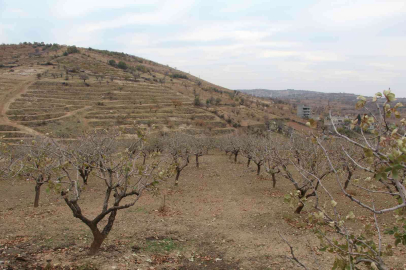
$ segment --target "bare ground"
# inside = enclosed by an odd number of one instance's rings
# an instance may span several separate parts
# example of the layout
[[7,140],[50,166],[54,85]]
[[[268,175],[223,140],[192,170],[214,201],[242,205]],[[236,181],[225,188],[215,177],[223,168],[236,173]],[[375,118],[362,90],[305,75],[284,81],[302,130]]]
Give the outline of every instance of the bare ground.
[[[246,168],[245,159],[241,158],[239,163],[234,164],[224,154],[216,153],[202,158],[201,168],[197,169],[192,163],[182,172],[179,187],[174,188],[172,180],[162,184],[158,195],[146,193],[134,207],[119,212],[113,230],[103,245],[100,253],[95,256],[87,256],[87,249],[90,244],[92,237],[89,229],[73,216],[68,208],[57,194],[43,190],[40,207],[36,209],[32,208],[34,184],[21,180],[11,182],[0,182],[0,188],[3,192],[0,198],[0,255],[1,267],[12,269],[41,269],[47,265],[53,269],[292,269],[297,267],[286,257],[290,251],[277,234],[278,230],[293,244],[297,256],[306,264],[324,269],[331,269],[333,254],[317,252],[318,241],[307,224],[302,224],[289,206],[283,203],[283,195],[292,189],[288,182],[280,178],[276,189],[271,189],[272,183],[270,179],[255,176],[255,168]],[[90,184],[82,199],[83,210],[86,215],[94,216],[101,208],[102,189],[96,179],[90,179]],[[404,253],[393,258],[394,266],[401,266]],[[161,210],[165,195],[165,211]],[[308,216],[305,211],[301,217]]]

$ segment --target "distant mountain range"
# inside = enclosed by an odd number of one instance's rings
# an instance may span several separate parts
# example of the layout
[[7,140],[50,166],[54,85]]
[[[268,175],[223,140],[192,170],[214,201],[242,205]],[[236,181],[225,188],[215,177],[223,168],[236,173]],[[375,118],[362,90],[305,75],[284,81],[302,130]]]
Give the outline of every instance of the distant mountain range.
[[[327,93],[314,91],[289,89],[283,90],[253,89],[252,90],[246,89],[242,90],[236,90],[243,93],[257,97],[279,99],[291,104],[295,107],[300,104],[305,104],[312,107],[312,112],[319,115],[323,114],[331,109],[335,110],[343,115],[348,114],[355,114],[359,112],[354,108],[357,101],[358,95],[347,93]],[[406,117],[406,106],[403,106],[398,110],[402,112],[402,117]],[[397,98],[395,102],[400,102],[404,105],[406,105],[406,98]],[[385,99],[381,98],[378,103],[385,103]],[[369,104],[370,109],[374,109],[376,107],[371,104]]]
[[[350,101],[355,102],[357,99],[358,95],[353,94],[349,93],[330,93],[320,92],[308,90],[300,90],[292,89],[280,90],[258,89],[244,89],[240,90],[236,90],[247,94],[252,95],[258,97],[275,98],[279,99],[294,100],[296,99],[301,100],[315,100],[319,99],[333,101],[346,101],[346,102]],[[405,102],[406,98],[396,98],[400,102]],[[398,95],[399,93],[394,92]]]
[[237,90],[244,93],[255,96],[260,97],[265,97],[281,99],[306,99],[304,100],[311,99],[315,99],[334,100],[341,99],[352,100],[356,100],[358,96],[353,94],[343,93],[326,93],[314,91],[306,90],[297,90],[293,89],[279,90],[257,89],[244,89],[242,90]]

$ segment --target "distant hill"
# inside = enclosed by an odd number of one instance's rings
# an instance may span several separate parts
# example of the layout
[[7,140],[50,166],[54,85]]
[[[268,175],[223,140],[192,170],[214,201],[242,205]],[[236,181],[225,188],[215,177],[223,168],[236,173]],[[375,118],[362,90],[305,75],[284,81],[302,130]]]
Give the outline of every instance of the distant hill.
[[256,89],[246,89],[242,90],[237,90],[244,93],[258,97],[265,97],[281,99],[317,99],[321,98],[325,100],[331,100],[344,99],[354,101],[357,99],[358,95],[351,94],[345,93],[328,93],[306,90],[296,90],[292,89],[280,90]]
[[[280,90],[256,89],[244,89],[242,90],[237,90],[243,93],[257,97],[281,100],[293,105],[294,109],[298,104],[305,104],[311,106],[313,112],[317,115],[326,115],[332,109],[336,114],[347,115],[356,114],[360,112],[354,108],[357,101],[358,95],[347,93],[328,93],[305,90],[296,90],[292,89]],[[397,102],[400,102],[406,105],[406,98],[397,98]],[[406,107],[404,106],[399,110],[402,112],[406,112]],[[384,103],[384,98],[379,101]],[[373,105],[370,109],[374,109]]]

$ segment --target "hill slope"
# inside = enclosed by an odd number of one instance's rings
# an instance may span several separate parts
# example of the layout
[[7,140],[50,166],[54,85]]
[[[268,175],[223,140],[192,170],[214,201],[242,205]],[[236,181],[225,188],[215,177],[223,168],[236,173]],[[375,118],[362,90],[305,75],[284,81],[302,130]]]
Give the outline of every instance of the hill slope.
[[290,109],[284,110],[272,103],[215,85],[184,72],[144,59],[126,54],[99,50],[35,43],[28,43],[17,45],[1,45],[0,50],[0,95],[2,95],[0,122],[0,135],[10,140],[17,140],[41,133],[60,138],[70,138],[85,130],[109,128],[114,126],[122,129],[124,133],[134,134],[134,126],[159,131],[181,130],[192,134],[207,133],[213,135],[229,133],[240,127],[258,127],[264,125],[264,119],[283,118],[294,115]]

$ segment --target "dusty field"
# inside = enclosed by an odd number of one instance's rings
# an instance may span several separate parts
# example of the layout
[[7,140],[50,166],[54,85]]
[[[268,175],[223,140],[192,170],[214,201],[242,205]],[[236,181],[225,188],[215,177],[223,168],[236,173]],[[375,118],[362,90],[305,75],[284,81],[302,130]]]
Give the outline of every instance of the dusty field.
[[[146,193],[136,205],[126,210],[119,211],[114,227],[98,255],[90,257],[86,253],[91,241],[91,233],[85,225],[73,217],[69,209],[57,194],[43,190],[39,209],[32,208],[34,184],[17,179],[12,183],[4,181],[0,183],[2,194],[0,198],[0,254],[1,268],[10,269],[40,269],[47,265],[55,267],[51,269],[297,269],[295,265],[286,257],[290,251],[277,234],[278,230],[294,245],[297,256],[305,263],[319,269],[331,269],[333,254],[319,252],[317,248],[319,244],[309,225],[299,219],[307,216],[310,207],[305,208],[301,216],[293,215],[293,209],[283,202],[283,195],[292,190],[292,186],[285,180],[280,177],[276,189],[272,189],[272,182],[268,178],[255,176],[255,168],[246,168],[245,158],[240,157],[237,164],[233,163],[223,154],[214,151],[211,155],[203,157],[201,167],[197,170],[192,162],[182,173],[179,187],[174,187],[172,180],[161,184],[159,195]],[[101,197],[103,190],[96,179],[91,179],[88,191],[83,193],[82,209],[86,215],[95,215],[101,208]],[[404,249],[391,260],[395,269],[404,269]],[[360,215],[355,211],[357,218],[355,224],[367,224],[371,218]],[[160,212],[165,194],[166,210]],[[343,204],[349,210],[355,208],[351,203]],[[384,217],[387,223],[391,216]]]

